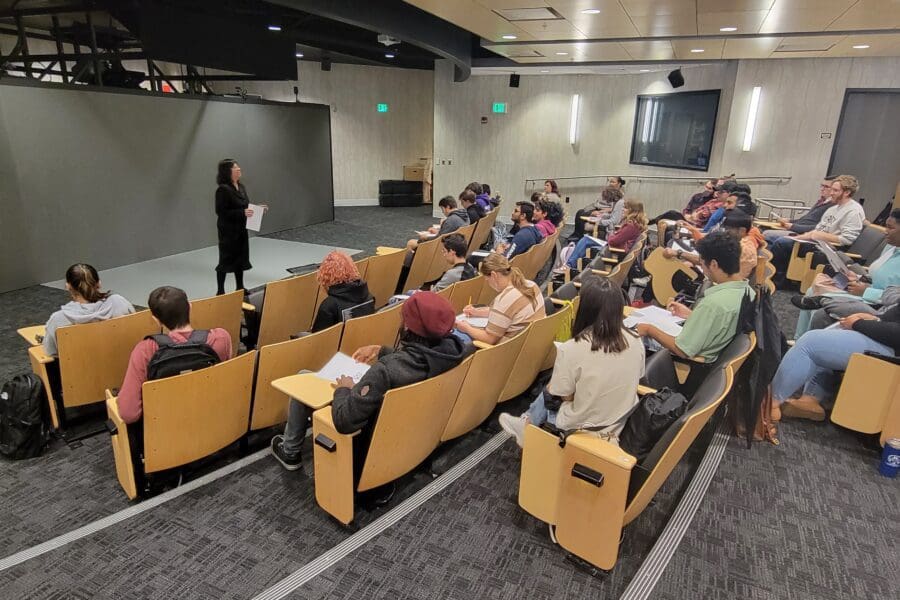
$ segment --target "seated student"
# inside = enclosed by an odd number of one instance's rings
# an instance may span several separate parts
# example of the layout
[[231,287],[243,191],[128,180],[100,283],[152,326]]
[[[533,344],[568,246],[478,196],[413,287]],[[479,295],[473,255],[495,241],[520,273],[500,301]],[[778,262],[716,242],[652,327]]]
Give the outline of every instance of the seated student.
[[[855,265],[850,266],[852,270],[847,276],[850,281],[844,290],[838,287],[832,278],[822,272],[817,276],[805,295],[795,295],[790,301],[801,310],[797,326],[796,339],[810,329],[824,328],[834,322],[834,317],[843,317],[856,312],[876,313],[874,307],[883,304],[883,296],[887,288],[900,285],[900,209],[893,209],[886,223],[885,234],[886,244],[882,253],[869,267],[867,272]],[[870,283],[862,279],[863,273]]]
[[465,189],[472,191],[475,195],[475,202],[486,211],[491,210],[492,206],[491,200],[489,195],[489,191],[486,193],[482,185],[477,182],[473,182],[468,184]]
[[486,212],[484,208],[475,201],[476,195],[470,190],[467,189],[461,192],[458,199],[461,205],[466,211],[468,215],[470,224],[475,223],[481,218],[485,216]]
[[712,215],[721,207],[735,191],[736,182],[732,180],[728,180],[716,186],[714,196],[705,203],[693,211],[685,215],[685,220],[694,226],[700,228],[705,227]]
[[576,211],[573,233],[568,238],[568,242],[574,242],[580,239],[584,236],[587,222],[581,218],[590,216],[599,217],[603,211],[608,210],[613,207],[625,197],[620,188],[610,186],[602,189],[600,198],[588,205],[583,209]]
[[[647,219],[642,202],[635,199],[630,198],[624,201],[624,209],[621,224],[618,230],[608,236],[607,241],[610,247],[629,251],[639,236],[647,230]],[[586,256],[588,248],[600,246],[596,241],[584,236],[575,246],[564,268],[576,269],[578,259]]]
[[452,265],[435,284],[431,287],[431,291],[438,292],[457,282],[474,278],[477,274],[476,269],[466,261],[467,244],[464,237],[460,234],[451,234],[441,239],[442,246],[441,251],[442,258],[448,263]]
[[[322,261],[316,275],[316,280],[327,294],[327,298],[320,304],[311,329],[312,332],[320,331],[343,321],[343,311],[367,302],[373,299],[366,282],[361,279],[357,266],[347,254],[335,250],[329,253]],[[355,316],[361,316],[374,313],[374,302],[369,310],[364,310]]]
[[[474,347],[452,335],[455,313],[448,301],[432,292],[419,292],[404,302],[401,309],[402,327],[398,349],[376,345],[360,347],[352,356],[356,361],[373,364],[356,385],[349,376],[337,379],[332,402],[332,418],[338,432],[347,435],[363,428],[364,432],[359,438],[369,438],[386,393],[391,389],[409,385],[438,375],[456,366],[474,351]],[[285,469],[293,471],[302,467],[300,450],[312,411],[293,397],[289,402],[288,418],[283,435],[273,436],[271,443],[272,454]]]
[[[433,226],[418,235],[418,239],[412,239],[408,241],[406,246],[407,250],[403,266],[407,273],[414,257],[417,246],[421,242],[433,239],[438,236],[453,232],[469,224],[469,217],[465,208],[457,208],[457,201],[451,196],[445,196],[438,203],[440,209],[445,216],[439,226]],[[404,282],[406,278],[405,274],[401,274],[400,283]],[[402,285],[397,287],[402,290]]]
[[[880,317],[866,313],[857,313],[841,319],[839,329],[812,330],[802,335],[784,356],[772,382],[773,417],[776,421],[782,416],[821,421],[825,419],[825,411],[820,404],[832,397],[835,387],[835,372],[846,370],[851,354],[871,352],[890,357],[897,356],[900,351],[900,304],[896,304]],[[795,400],[791,396],[802,389],[802,394]]]
[[531,196],[531,202],[533,205],[533,217],[535,226],[541,233],[544,238],[552,236],[556,232],[557,226],[549,219],[549,215],[553,210],[552,206],[553,202],[542,193],[536,192]]
[[661,220],[675,221],[686,220],[686,216],[710,200],[715,194],[715,188],[719,181],[715,179],[710,179],[704,183],[703,190],[691,196],[684,210],[680,212],[674,210],[665,212],[654,218],[648,223],[655,224]]
[[[535,193],[541,195],[554,202],[560,202],[561,198],[557,182],[554,180],[545,180],[543,190],[543,194],[536,192]],[[535,202],[534,194],[532,196],[532,202]]]
[[51,315],[46,324],[42,345],[45,352],[52,357],[57,355],[56,331],[60,327],[106,320],[136,312],[131,303],[120,295],[101,291],[101,283],[96,269],[91,265],[80,263],[69,266],[65,273],[66,289],[72,299]]
[[743,298],[747,294],[754,294],[747,281],[740,273],[741,245],[734,236],[726,232],[715,232],[699,240],[697,244],[701,264],[712,285],[692,310],[679,302],[671,301],[667,307],[674,315],[685,319],[682,330],[676,337],[664,332],[652,324],[640,323],[635,327],[639,335],[650,337],[674,355],[684,358],[702,357],[707,363],[716,360],[720,352],[725,349],[737,333],[739,315]]
[[[519,446],[523,446],[525,426],[529,423],[539,426],[548,421],[562,430],[590,428],[609,441],[618,444],[618,436],[638,399],[637,387],[644,370],[644,348],[639,337],[629,330],[623,328],[624,297],[621,290],[607,278],[586,277],[580,292],[580,305],[572,326],[572,338],[558,346],[551,378],[544,392],[539,394],[528,410],[519,417],[503,412],[499,417],[499,423],[504,430],[514,435]],[[548,394],[562,399],[558,411],[548,410],[546,403],[549,399]]]
[[492,195],[492,191],[490,185],[486,183],[481,183],[484,194],[488,196],[490,207],[491,208],[487,210],[492,210],[498,206],[501,202],[501,198],[499,193]]
[[495,251],[504,255],[510,259],[529,250],[533,246],[541,242],[543,235],[534,225],[534,205],[529,202],[522,201],[516,203],[510,218],[514,225],[513,229],[515,232],[510,240],[497,245]]
[[769,247],[773,254],[773,263],[776,268],[776,283],[780,284],[784,283],[784,275],[787,269],[795,240],[820,241],[847,246],[853,243],[864,228],[865,212],[861,205],[852,198],[858,189],[858,180],[853,175],[840,175],[833,181],[831,190],[832,204],[824,213],[819,223],[809,232],[796,235],[791,234],[778,239]]
[[[759,249],[766,246],[765,241],[760,231],[754,225],[750,216],[735,208],[729,211],[721,224],[720,230],[728,233],[733,236],[739,241],[741,250],[740,267],[740,274],[745,278],[749,278],[757,264],[758,254]],[[695,266],[700,266],[703,260],[697,255],[684,253],[683,249],[665,248],[662,256],[671,259],[683,260]]]
[[[124,422],[128,424],[137,422],[142,417],[142,385],[148,378],[148,364],[160,346],[152,339],[144,339],[137,344],[131,353],[125,377],[117,398],[119,413]],[[190,304],[184,291],[176,287],[165,286],[154,289],[149,295],[148,304],[153,320],[166,329],[168,337],[176,344],[186,343],[194,330],[190,323]],[[205,343],[213,349],[221,361],[229,360],[232,355],[232,342],[229,332],[221,328],[214,328],[208,331]]]
[[534,282],[526,280],[520,269],[511,266],[506,257],[492,252],[480,265],[480,271],[487,279],[487,284],[498,293],[489,307],[466,306],[463,311],[466,316],[488,318],[487,325],[484,329],[474,327],[466,321],[457,321],[456,329],[475,340],[495,345],[514,336],[527,326],[529,322],[546,316],[544,300],[539,287]]
[[783,218],[778,218],[777,222],[785,229],[770,229],[765,231],[764,236],[767,242],[771,244],[777,239],[792,234],[797,234],[809,232],[818,224],[825,212],[832,205],[831,188],[834,176],[827,176],[820,185],[820,196],[811,208],[802,216],[793,221]]

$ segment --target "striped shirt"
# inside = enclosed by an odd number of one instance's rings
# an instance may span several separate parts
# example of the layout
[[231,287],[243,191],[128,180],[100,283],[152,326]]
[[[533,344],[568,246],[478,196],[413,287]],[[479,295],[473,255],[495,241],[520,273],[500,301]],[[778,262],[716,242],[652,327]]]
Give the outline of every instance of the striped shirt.
[[527,280],[527,286],[535,290],[535,297],[533,301],[528,298],[511,284],[497,295],[491,305],[487,325],[485,329],[488,333],[500,337],[502,342],[514,336],[527,326],[529,322],[546,316],[543,296],[535,283]]

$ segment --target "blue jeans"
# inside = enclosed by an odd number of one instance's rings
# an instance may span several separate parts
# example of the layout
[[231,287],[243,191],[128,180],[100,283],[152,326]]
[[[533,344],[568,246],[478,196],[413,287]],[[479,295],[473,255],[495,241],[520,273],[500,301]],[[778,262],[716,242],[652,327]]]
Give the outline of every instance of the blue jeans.
[[789,262],[794,243],[793,237],[784,236],[778,238],[768,246],[773,255],[772,263],[776,268],[777,275],[783,277],[786,272]]
[[538,426],[548,422],[555,426],[557,413],[556,411],[549,411],[546,407],[544,401],[544,392],[541,392],[535,399],[530,406],[527,412],[529,423]]
[[894,356],[893,350],[856,331],[839,329],[810,330],[796,341],[796,345],[786,353],[775,375],[772,385],[774,401],[781,402],[787,400],[794,393],[802,388],[805,395],[809,395],[820,401],[829,399],[834,390],[834,372],[845,370],[853,353],[875,352],[887,356]]
[[566,264],[567,267],[572,268],[577,268],[577,260],[586,256],[588,248],[600,246],[597,243],[587,237],[582,237],[576,244],[576,245]]

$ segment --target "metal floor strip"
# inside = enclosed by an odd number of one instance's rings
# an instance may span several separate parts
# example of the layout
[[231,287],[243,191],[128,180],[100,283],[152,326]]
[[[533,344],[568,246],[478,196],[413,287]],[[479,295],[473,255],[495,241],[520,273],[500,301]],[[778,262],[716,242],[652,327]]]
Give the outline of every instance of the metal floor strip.
[[405,517],[460,478],[497,449],[511,436],[501,431],[469,456],[409,498],[387,513],[339,544],[256,596],[252,600],[278,600],[284,598],[318,575],[322,573]]
[[622,595],[619,600],[645,600],[652,592],[670,561],[693,519],[719,466],[730,438],[728,420],[723,418],[694,476],[662,533]]
[[265,448],[257,452],[169,491],[149,499],[42,543],[23,550],[0,560],[0,572],[36,557],[88,536],[150,510],[171,500],[177,498],[253,463],[270,454],[269,448]]

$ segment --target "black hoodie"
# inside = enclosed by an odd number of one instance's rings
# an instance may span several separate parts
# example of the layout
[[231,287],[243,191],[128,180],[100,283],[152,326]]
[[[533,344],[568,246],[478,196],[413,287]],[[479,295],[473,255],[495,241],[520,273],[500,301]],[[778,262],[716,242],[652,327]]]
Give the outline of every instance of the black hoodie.
[[386,394],[389,390],[419,382],[447,371],[461,363],[475,349],[471,343],[465,343],[455,336],[450,335],[441,339],[437,345],[431,347],[418,343],[402,343],[398,349],[383,347],[380,352],[378,361],[373,365],[353,388],[337,388],[334,392],[332,411],[333,422],[338,432],[346,434],[362,429],[377,416]]
[[[321,304],[316,315],[311,332],[320,331],[338,323],[342,322],[342,311],[366,302],[374,297],[368,291],[367,282],[360,280],[353,281],[334,285],[328,288],[328,296]],[[374,313],[374,304],[372,310],[361,312],[358,316]]]

